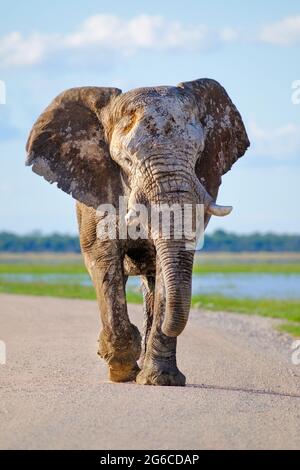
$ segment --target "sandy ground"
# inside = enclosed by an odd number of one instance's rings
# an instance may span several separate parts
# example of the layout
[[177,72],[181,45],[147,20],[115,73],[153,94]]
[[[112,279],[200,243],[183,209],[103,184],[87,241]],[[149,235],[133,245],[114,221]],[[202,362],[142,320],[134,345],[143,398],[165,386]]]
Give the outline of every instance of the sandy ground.
[[[182,388],[140,386],[134,384],[112,384],[107,382],[105,365],[96,355],[99,326],[96,302],[61,299],[0,295],[0,340],[5,341],[7,349],[7,364],[0,366],[0,448],[11,449],[229,449],[300,448],[300,366],[293,366],[291,360],[291,338],[274,332],[272,320],[238,315],[193,311],[187,328],[179,339],[178,356],[179,367],[187,375],[188,387]],[[141,306],[130,306],[130,317],[140,327],[142,320]]]

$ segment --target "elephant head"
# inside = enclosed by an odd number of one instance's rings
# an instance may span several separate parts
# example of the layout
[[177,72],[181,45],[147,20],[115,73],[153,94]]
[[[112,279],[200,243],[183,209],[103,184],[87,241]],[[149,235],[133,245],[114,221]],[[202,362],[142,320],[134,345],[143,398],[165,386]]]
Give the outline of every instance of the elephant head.
[[[119,89],[87,87],[68,90],[57,97],[44,112],[34,125],[27,144],[28,157],[27,164],[32,166],[33,171],[42,176],[51,183],[56,182],[58,187],[86,205],[96,208],[103,203],[118,205],[119,196],[126,193],[129,197],[127,222],[130,223],[135,213],[135,204],[166,203],[193,204],[204,203],[206,223],[211,215],[227,215],[232,208],[215,205],[222,175],[228,171],[236,160],[244,154],[250,144],[240,115],[222,86],[211,79],[202,79],[183,83],[175,87],[142,88],[123,93]],[[158,237],[154,242],[162,270],[166,291],[166,315],[161,329],[167,336],[178,336],[186,324],[190,307],[193,252],[185,250],[184,240],[167,240]]]

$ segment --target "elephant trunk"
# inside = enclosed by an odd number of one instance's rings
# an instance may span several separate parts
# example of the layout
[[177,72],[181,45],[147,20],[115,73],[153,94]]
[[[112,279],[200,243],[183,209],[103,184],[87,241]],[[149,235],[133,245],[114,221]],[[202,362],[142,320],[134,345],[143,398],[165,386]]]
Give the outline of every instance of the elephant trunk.
[[175,240],[157,239],[156,244],[157,255],[160,261],[166,294],[166,306],[165,317],[162,326],[162,332],[169,337],[176,337],[181,334],[187,322],[189,314],[191,301],[192,270],[193,264],[194,252],[185,250],[185,240]]
[[[195,251],[186,249],[186,241],[190,244],[191,240],[171,238],[169,239],[161,237],[154,231],[152,235],[160,263],[166,292],[166,309],[165,316],[162,326],[162,331],[166,336],[175,337],[181,334],[187,322],[189,314],[191,301],[192,269]],[[161,204],[188,204],[204,204],[207,213],[220,216],[227,215],[231,210],[231,206],[217,206],[202,184],[192,172],[188,172],[186,168],[178,166],[171,172],[170,168],[165,169],[167,158],[160,161],[160,168],[155,172],[152,168],[152,179],[147,174],[142,181],[143,187],[141,189],[141,181],[137,181],[136,189],[131,193],[128,203],[128,211],[125,218],[128,225],[136,221],[138,211],[135,206],[144,198],[148,203]]]

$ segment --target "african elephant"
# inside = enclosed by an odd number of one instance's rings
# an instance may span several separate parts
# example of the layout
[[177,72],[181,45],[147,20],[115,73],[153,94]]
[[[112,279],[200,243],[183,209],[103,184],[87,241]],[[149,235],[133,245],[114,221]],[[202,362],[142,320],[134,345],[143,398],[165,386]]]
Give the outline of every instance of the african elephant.
[[[126,195],[128,201],[126,221],[129,225],[137,214],[135,206],[138,202],[148,207],[151,203],[204,204],[206,225],[211,215],[227,215],[232,208],[219,206],[215,203],[222,176],[230,169],[234,162],[246,152],[249,142],[240,114],[221,85],[212,79],[201,79],[180,84],[176,87],[168,86],[135,89],[125,93],[115,88],[84,87],[67,90],[58,96],[41,115],[32,129],[27,145],[27,165],[32,166],[32,170],[76,199],[81,248],[86,266],[96,290],[103,328],[99,338],[99,355],[108,362],[110,380],[116,382],[135,381],[140,384],[185,386],[185,376],[179,371],[176,361],[176,338],[184,330],[190,310],[192,273],[194,250],[185,250],[185,239],[168,239],[159,236],[146,239],[98,239],[97,226],[103,214],[96,211],[100,204],[109,203],[118,208],[120,195]],[[141,275],[145,315],[143,337],[129,319],[126,301],[126,282],[129,275]]]

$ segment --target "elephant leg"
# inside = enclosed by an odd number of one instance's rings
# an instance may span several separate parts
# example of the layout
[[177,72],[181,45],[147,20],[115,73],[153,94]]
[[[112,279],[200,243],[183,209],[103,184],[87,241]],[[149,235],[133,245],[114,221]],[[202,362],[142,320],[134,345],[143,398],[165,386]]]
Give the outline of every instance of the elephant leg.
[[122,382],[134,380],[139,370],[137,362],[141,352],[141,336],[136,326],[131,323],[128,315],[127,308],[125,288],[126,280],[123,270],[123,261],[119,255],[117,249],[107,243],[106,246],[101,248],[101,255],[97,254],[97,259],[93,264],[91,271],[100,310],[103,329],[100,334],[99,341],[99,349],[98,354],[108,363],[109,369],[109,380],[116,382]]
[[176,352],[177,338],[167,336],[162,333],[161,326],[164,318],[166,298],[164,284],[159,263],[158,262],[155,286],[154,312],[152,326],[148,338],[145,356],[141,370],[137,376],[136,383],[144,385],[158,385],[181,386],[185,386],[185,376],[181,373],[177,367],[176,356]]
[[154,309],[155,287],[155,276],[146,275],[145,276],[141,276],[143,299],[144,322],[143,326],[142,347],[142,351],[139,363],[140,367],[142,367],[145,359],[147,345],[152,325],[153,321]]

